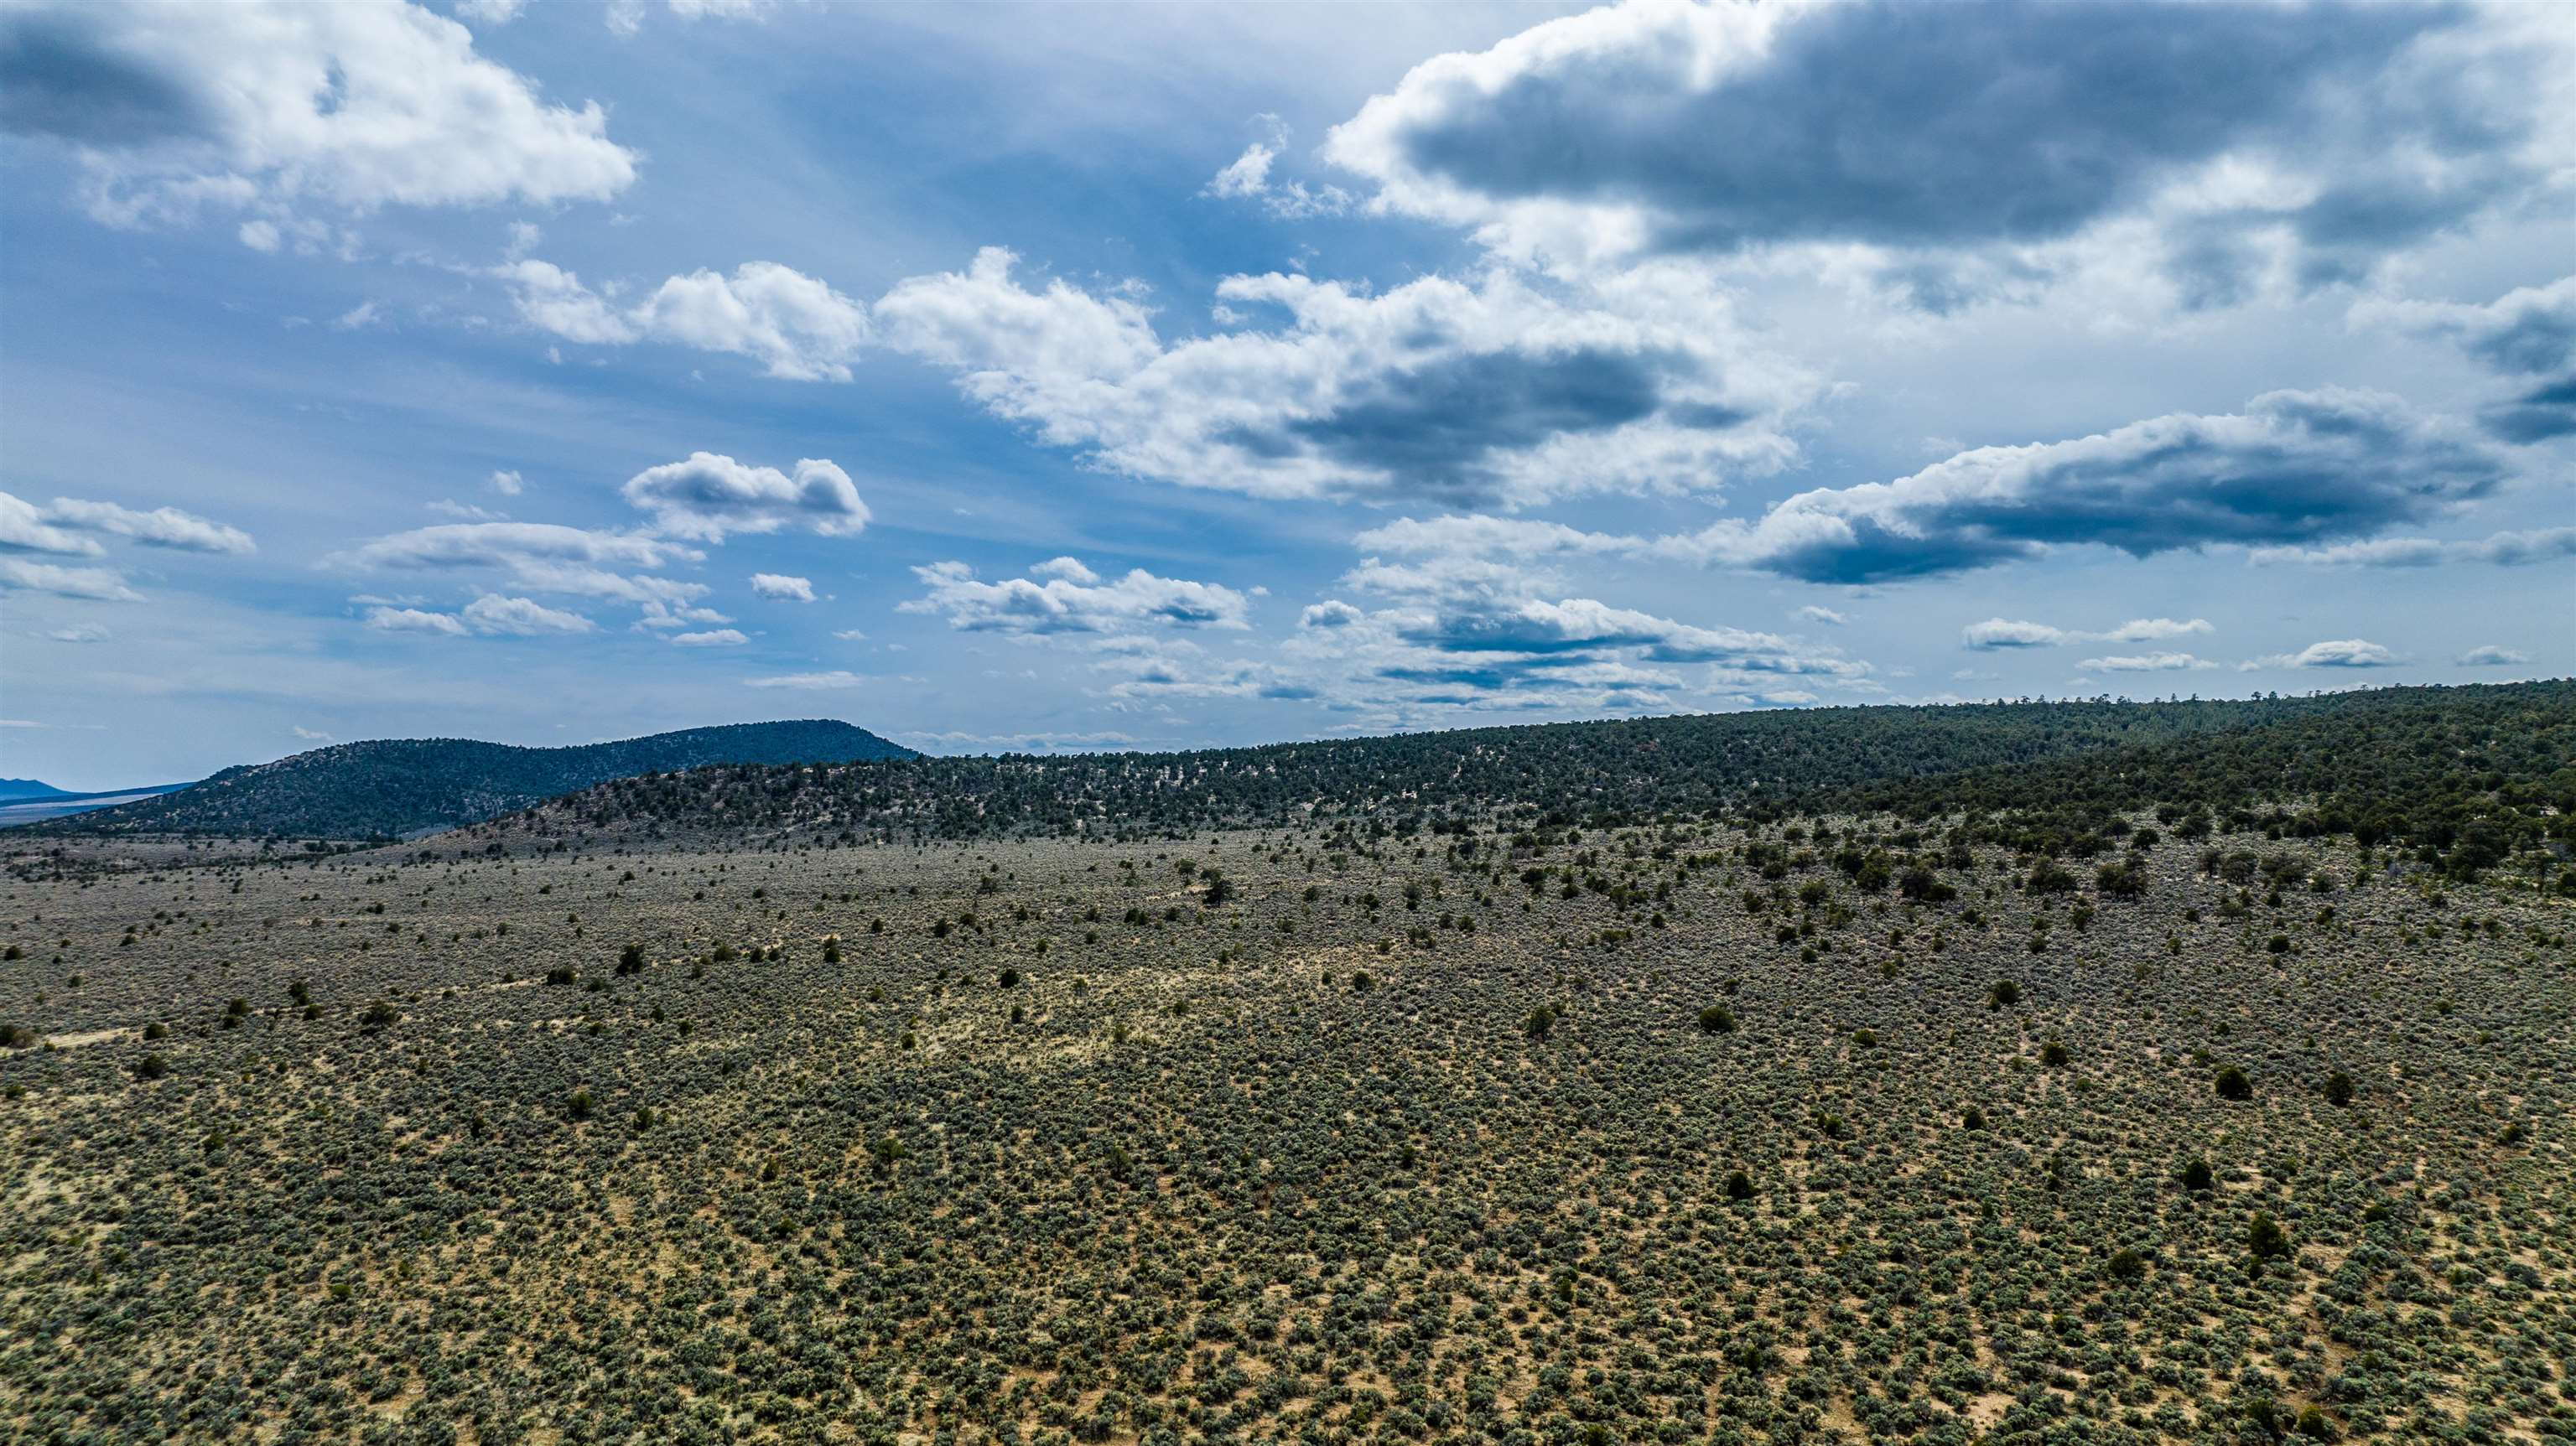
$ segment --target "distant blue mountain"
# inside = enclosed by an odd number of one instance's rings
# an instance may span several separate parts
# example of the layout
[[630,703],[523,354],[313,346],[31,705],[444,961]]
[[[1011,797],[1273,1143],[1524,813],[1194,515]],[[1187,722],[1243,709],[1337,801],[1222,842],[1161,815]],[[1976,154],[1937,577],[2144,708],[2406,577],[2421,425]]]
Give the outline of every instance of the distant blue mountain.
[[230,768],[189,786],[49,820],[12,820],[0,805],[0,824],[34,821],[38,831],[119,834],[147,833],[348,839],[406,837],[473,823],[614,779],[721,764],[806,764],[915,758],[916,752],[838,720],[803,720],[699,728],[593,745],[534,749],[458,739],[386,740],[339,744],[268,763]]
[[21,800],[69,796],[69,792],[33,779],[20,779],[0,778],[0,801]]

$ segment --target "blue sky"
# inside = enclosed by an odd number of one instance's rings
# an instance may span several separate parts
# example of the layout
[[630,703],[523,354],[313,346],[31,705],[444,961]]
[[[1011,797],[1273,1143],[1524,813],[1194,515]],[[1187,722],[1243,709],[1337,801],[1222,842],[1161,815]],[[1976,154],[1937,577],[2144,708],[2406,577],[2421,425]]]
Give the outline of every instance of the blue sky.
[[1773,4],[879,7],[731,0],[63,6],[4,0],[0,42],[0,771],[82,788],[177,779],[357,737],[468,736],[550,745],[749,718],[838,716],[931,751],[1197,745],[1612,715],[2048,694],[2162,696],[2553,676],[2571,672],[2576,450],[2576,31],[2552,8]]

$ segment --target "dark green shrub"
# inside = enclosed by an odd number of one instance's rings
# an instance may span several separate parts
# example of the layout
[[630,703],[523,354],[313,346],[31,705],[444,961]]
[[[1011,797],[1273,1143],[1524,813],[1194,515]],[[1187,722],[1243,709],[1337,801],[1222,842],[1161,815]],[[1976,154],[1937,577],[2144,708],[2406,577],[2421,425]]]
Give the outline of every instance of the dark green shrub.
[[2249,1249],[2259,1259],[2283,1257],[2290,1253],[2290,1245],[2286,1232],[2267,1212],[2257,1211],[2249,1222],[2246,1237]]

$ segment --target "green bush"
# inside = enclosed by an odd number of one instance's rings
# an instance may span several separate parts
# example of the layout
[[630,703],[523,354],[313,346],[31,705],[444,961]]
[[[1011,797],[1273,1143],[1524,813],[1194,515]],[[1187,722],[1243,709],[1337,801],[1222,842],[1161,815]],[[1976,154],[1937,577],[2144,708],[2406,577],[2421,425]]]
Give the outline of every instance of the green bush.
[[2267,1212],[2257,1211],[2250,1220],[2246,1235],[2248,1247],[2255,1257],[2262,1259],[2284,1257],[2290,1253],[2290,1244],[2286,1232]]

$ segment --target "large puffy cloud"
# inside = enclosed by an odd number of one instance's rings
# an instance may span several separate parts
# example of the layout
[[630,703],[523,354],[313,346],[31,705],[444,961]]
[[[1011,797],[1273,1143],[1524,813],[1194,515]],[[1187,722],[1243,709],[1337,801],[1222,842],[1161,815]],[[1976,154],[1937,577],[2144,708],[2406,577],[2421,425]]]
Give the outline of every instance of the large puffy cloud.
[[2576,556],[2576,526],[2496,532],[2483,539],[2444,541],[2426,538],[2388,538],[2316,548],[2280,547],[2256,549],[2248,555],[2254,563],[2377,568],[2427,567],[2447,563],[2482,563],[2515,567]]
[[1233,276],[1218,285],[1215,333],[1167,342],[1133,289],[1090,292],[1057,278],[1034,290],[1016,278],[1012,253],[989,247],[966,269],[898,282],[869,311],[819,281],[769,262],[669,279],[643,302],[625,307],[552,263],[525,257],[495,267],[527,323],[572,342],[613,345],[652,339],[757,357],[778,377],[846,380],[861,349],[875,342],[954,372],[968,397],[1049,445],[1083,449],[1091,463],[1121,474],[1271,497],[1410,496],[1516,504],[1587,491],[1674,492],[1713,488],[1730,475],[1772,470],[1794,459],[1784,420],[1815,393],[1815,382],[1795,365],[1742,344],[1724,298],[1706,279],[1677,268],[1644,268],[1594,287],[1562,287],[1494,270],[1470,282],[1429,276],[1382,294],[1294,275]]
[[684,345],[754,357],[764,363],[772,376],[809,380],[850,380],[849,361],[868,338],[865,311],[820,281],[773,262],[744,263],[730,278],[705,270],[668,279],[637,311],[645,331]]
[[72,556],[97,556],[104,550],[91,534],[110,534],[149,546],[186,551],[239,555],[255,551],[253,539],[243,530],[169,507],[140,511],[105,502],[58,498],[42,508],[10,494],[0,491],[0,549]]
[[81,0],[77,3],[16,3],[0,10],[0,127],[15,135],[52,137],[77,147],[89,174],[89,208],[112,225],[185,218],[210,207],[255,213],[243,239],[270,248],[305,204],[359,213],[388,204],[427,206],[607,199],[634,180],[637,157],[607,138],[605,113],[593,102],[577,110],[546,103],[529,80],[475,52],[471,33],[450,19],[399,0],[171,5],[139,0]]
[[1136,568],[1117,580],[1104,582],[1072,558],[1046,564],[1046,581],[1019,577],[991,583],[977,580],[966,563],[949,561],[913,569],[928,590],[925,596],[899,605],[902,611],[942,616],[956,629],[1025,635],[1118,633],[1148,627],[1244,629],[1250,601],[1245,594],[1217,584],[1161,577]]
[[762,534],[796,527],[824,536],[856,536],[872,517],[847,473],[827,459],[799,459],[791,472],[739,462],[729,456],[701,451],[682,461],[649,468],[630,479],[620,489],[627,502],[650,513],[657,531],[670,535],[720,543],[728,533]]
[[[997,415],[1026,424],[1047,445],[1084,448],[1093,464],[1117,473],[1272,497],[1424,497],[1521,503],[1584,491],[1674,492],[1710,488],[1731,474],[1777,468],[1795,454],[1778,425],[1813,389],[1802,372],[1739,347],[1722,297],[1678,272],[1641,272],[1613,288],[1565,294],[1499,271],[1470,282],[1429,276],[1378,295],[1297,275],[1232,276],[1219,285],[1217,320],[1232,329],[1166,344],[1136,296],[1087,292],[1058,279],[1035,291],[1015,280],[1011,253],[987,248],[967,271],[907,279],[876,302],[875,319],[886,344],[958,373],[962,390]],[[1275,330],[1248,324],[1263,311],[1284,320]]]
[[730,277],[709,269],[667,278],[648,298],[622,309],[567,270],[536,258],[517,258],[490,272],[509,286],[522,320],[548,333],[582,344],[615,345],[651,340],[753,358],[772,376],[797,380],[849,381],[852,365],[870,338],[866,308],[817,279],[775,262],[757,261],[740,265]]
[[2307,281],[2353,275],[2381,255],[2529,194],[2545,182],[2568,125],[2552,75],[2568,49],[2562,25],[2444,5],[2070,5],[2031,0],[1930,7],[1890,0],[1694,4],[1687,0],[1639,0],[1538,26],[1483,52],[1432,58],[1330,135],[1327,158],[1374,181],[1378,207],[1473,227],[1491,247],[1573,263],[1652,250],[1729,254],[1786,244],[1869,248],[1926,274],[1937,293],[1941,258],[2037,247],[2144,220],[2187,298],[2231,296],[2267,253],[2284,250]]
[[2422,519],[2490,491],[2510,474],[2500,455],[2381,394],[2331,390],[2269,393],[2232,416],[2172,415],[2069,441],[1973,449],[1894,482],[1815,490],[1788,498],[1751,525],[1729,520],[1663,546],[1675,555],[1760,569],[1814,582],[1867,583],[1952,573],[2042,554],[2066,544],[2099,544],[2140,556],[2219,544],[2304,545],[2354,538]]
[[[1433,556],[1433,566],[1453,577],[1518,569],[1492,560],[1618,553],[1750,568],[1817,583],[1859,584],[1936,576],[2042,555],[2062,546],[2099,543],[2137,556],[2216,545],[2245,545],[2261,560],[2365,560],[2303,550],[2430,518],[2492,490],[2512,474],[2507,455],[2383,394],[2326,389],[2266,393],[2235,415],[2174,414],[2067,441],[1972,449],[1897,481],[1810,490],[1778,503],[1754,523],[1727,518],[1695,533],[1654,538],[1587,532],[1552,522],[1484,516],[1407,517],[1362,534],[1362,548]],[[2515,562],[2556,554],[2555,534],[2503,534],[2464,553]],[[2044,628],[2045,641],[2150,641],[2156,634],[2072,634]]]

